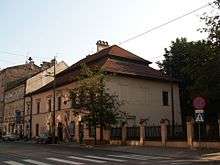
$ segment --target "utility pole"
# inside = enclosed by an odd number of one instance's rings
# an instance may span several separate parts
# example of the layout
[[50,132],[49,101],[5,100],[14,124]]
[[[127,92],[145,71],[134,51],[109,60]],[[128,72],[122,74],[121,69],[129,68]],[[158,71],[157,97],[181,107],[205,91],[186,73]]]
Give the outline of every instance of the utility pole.
[[171,118],[172,122],[171,120],[172,124],[172,135],[174,138],[175,124],[174,109],[174,96],[173,81],[173,73],[172,75],[173,72],[171,64],[172,62],[171,57],[169,57],[170,67],[170,81],[171,95],[171,113],[172,117]]
[[52,143],[55,143],[55,126],[56,128],[55,123],[55,113],[56,109],[55,111],[56,103],[56,84],[55,80],[56,70],[56,58],[54,55],[53,67],[54,71],[53,69],[53,79],[54,77],[53,84],[53,108],[52,123]]

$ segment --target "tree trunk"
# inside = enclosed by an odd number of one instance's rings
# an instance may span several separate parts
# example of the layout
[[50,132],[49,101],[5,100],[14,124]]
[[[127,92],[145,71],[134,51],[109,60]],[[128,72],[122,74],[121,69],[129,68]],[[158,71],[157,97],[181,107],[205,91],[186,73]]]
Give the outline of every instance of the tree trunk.
[[95,141],[94,142],[96,146],[97,143],[96,130],[96,123],[94,126],[94,139]]
[[102,143],[103,139],[103,126],[101,124],[100,129],[100,145]]

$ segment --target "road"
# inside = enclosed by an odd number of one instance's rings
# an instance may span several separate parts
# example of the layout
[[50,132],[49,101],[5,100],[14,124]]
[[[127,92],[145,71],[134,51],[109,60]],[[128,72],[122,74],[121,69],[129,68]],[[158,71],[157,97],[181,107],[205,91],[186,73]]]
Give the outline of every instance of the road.
[[151,154],[140,154],[130,153],[115,151],[109,151],[105,150],[88,148],[84,147],[69,147],[53,145],[26,144],[18,143],[0,143],[0,165],[66,165],[70,164],[75,165],[91,165],[95,164],[112,165],[124,165],[122,164],[131,165],[152,165],[156,164],[161,165],[191,165],[197,164],[201,165],[214,164],[220,164],[220,162],[216,161],[198,158],[194,159],[190,158],[189,159],[185,158],[175,158],[171,156],[170,157],[161,155]]

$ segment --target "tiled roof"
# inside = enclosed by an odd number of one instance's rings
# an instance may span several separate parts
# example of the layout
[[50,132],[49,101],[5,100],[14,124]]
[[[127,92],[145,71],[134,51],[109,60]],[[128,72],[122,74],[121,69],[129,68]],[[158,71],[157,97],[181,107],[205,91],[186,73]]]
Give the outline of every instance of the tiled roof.
[[[92,55],[90,55],[74,64],[65,70],[60,73],[56,75],[56,87],[57,87],[68,84],[76,80],[77,74],[78,76],[80,71],[79,68],[80,64],[84,63],[90,66],[94,66],[93,65],[97,66],[105,71],[122,75],[141,78],[157,80],[162,81],[170,81],[169,77],[165,75],[164,75],[159,71],[147,66],[152,63],[116,45],[112,45],[114,46],[109,47],[98,52]],[[53,86],[53,81],[45,86],[38,90],[32,93],[33,94],[39,93],[51,89]]]
[[148,66],[137,64],[121,61],[112,59],[108,59],[104,65],[102,67],[103,70],[106,71],[114,73],[116,73],[128,75],[139,77],[147,78],[151,79],[168,80],[169,80],[169,77],[163,74],[162,73],[162,72],[152,68]]

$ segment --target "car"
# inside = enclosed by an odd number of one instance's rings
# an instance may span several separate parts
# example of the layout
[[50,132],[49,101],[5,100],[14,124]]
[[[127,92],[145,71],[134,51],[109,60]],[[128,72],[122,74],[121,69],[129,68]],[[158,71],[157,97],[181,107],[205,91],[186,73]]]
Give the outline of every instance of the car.
[[9,133],[10,134],[3,135],[2,138],[3,141],[14,141],[19,140],[19,136],[15,134]]
[[[36,143],[43,144],[51,144],[52,142],[52,137],[50,135],[46,134],[41,134],[41,135],[36,137],[35,140]],[[57,138],[54,140],[57,141]]]

